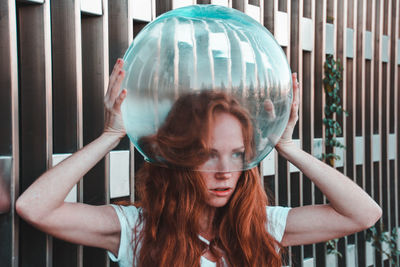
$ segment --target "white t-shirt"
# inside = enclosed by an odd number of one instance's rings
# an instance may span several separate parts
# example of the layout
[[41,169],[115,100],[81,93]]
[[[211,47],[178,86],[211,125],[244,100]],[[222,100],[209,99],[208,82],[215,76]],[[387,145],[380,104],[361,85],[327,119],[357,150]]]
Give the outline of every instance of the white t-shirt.
[[[133,267],[133,249],[135,245],[133,241],[133,230],[139,217],[140,207],[139,209],[134,206],[126,206],[112,205],[114,208],[118,216],[121,228],[120,244],[117,257],[108,250],[108,254],[111,260],[118,263],[120,267]],[[287,216],[290,208],[277,206],[267,206],[268,229],[269,233],[279,242],[281,241],[285,230]],[[202,256],[201,259],[201,267],[215,267],[216,263],[210,261]],[[138,226],[138,231],[141,231],[141,226]]]

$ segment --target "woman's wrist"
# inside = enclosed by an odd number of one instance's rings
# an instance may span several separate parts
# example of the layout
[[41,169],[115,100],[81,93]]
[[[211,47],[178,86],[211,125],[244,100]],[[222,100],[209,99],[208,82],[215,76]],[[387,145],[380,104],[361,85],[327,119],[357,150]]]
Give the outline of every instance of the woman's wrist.
[[110,149],[111,150],[117,146],[121,140],[125,135],[126,134],[118,133],[108,132],[106,131],[102,133],[102,134],[99,138],[106,141],[109,145]]
[[282,140],[276,144],[275,148],[278,152],[278,153],[282,154],[286,152],[286,151],[291,149],[295,147],[297,147],[296,146],[292,140],[282,141]]

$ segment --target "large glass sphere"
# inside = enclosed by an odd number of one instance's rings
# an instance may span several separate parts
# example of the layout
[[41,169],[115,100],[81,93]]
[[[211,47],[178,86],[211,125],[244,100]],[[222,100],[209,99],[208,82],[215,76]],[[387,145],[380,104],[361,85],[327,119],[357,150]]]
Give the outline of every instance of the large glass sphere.
[[[129,90],[122,107],[123,117],[128,136],[147,161],[171,167],[181,167],[205,171],[239,171],[254,167],[270,152],[278,141],[288,121],[292,96],[291,72],[284,52],[269,31],[252,18],[237,10],[225,7],[212,5],[195,5],[169,11],[147,25],[136,37],[124,56],[124,69],[127,73],[121,87]],[[222,123],[217,114],[231,114],[237,123]],[[234,134],[240,141],[233,143]],[[237,125],[242,131],[238,136]]]

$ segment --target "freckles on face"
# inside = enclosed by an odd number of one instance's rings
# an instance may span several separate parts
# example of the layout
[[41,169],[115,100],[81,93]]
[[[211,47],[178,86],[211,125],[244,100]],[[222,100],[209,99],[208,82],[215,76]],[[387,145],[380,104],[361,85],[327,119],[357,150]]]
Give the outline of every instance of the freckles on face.
[[213,127],[210,130],[210,145],[211,151],[208,160],[199,167],[200,172],[207,189],[207,204],[213,207],[222,207],[227,203],[235,190],[239,178],[242,172],[244,153],[244,144],[243,139],[242,126],[238,119],[229,113],[223,112],[219,112],[214,115]]

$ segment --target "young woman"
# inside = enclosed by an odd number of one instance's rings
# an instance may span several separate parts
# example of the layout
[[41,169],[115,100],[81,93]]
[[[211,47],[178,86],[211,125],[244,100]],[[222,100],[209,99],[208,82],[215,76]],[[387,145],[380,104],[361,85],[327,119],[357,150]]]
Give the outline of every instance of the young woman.
[[[39,229],[58,238],[83,245],[99,247],[108,250],[111,258],[124,267],[135,266],[281,266],[280,247],[320,242],[347,235],[371,227],[380,217],[382,212],[379,206],[359,187],[347,177],[298,148],[292,141],[292,133],[298,118],[299,86],[293,74],[294,96],[289,123],[276,147],[279,153],[302,171],[324,193],[330,204],[298,207],[294,208],[268,207],[267,198],[260,183],[260,177],[256,168],[244,171],[238,170],[252,151],[252,134],[247,113],[235,100],[224,94],[206,94],[182,98],[181,109],[176,105],[166,122],[156,135],[142,140],[150,153],[160,155],[171,165],[167,167],[146,163],[140,171],[138,188],[141,207],[130,206],[126,207],[109,205],[92,206],[81,203],[65,203],[64,199],[73,186],[107,153],[126,135],[119,107],[127,94],[126,90],[119,91],[124,76],[122,60],[118,60],[110,77],[109,87],[105,97],[106,116],[104,133],[95,140],[41,176],[21,195],[16,204],[18,215]],[[190,97],[201,97],[207,105],[199,101],[191,102]],[[174,122],[179,114],[183,127]],[[193,118],[185,125],[187,118]]]

